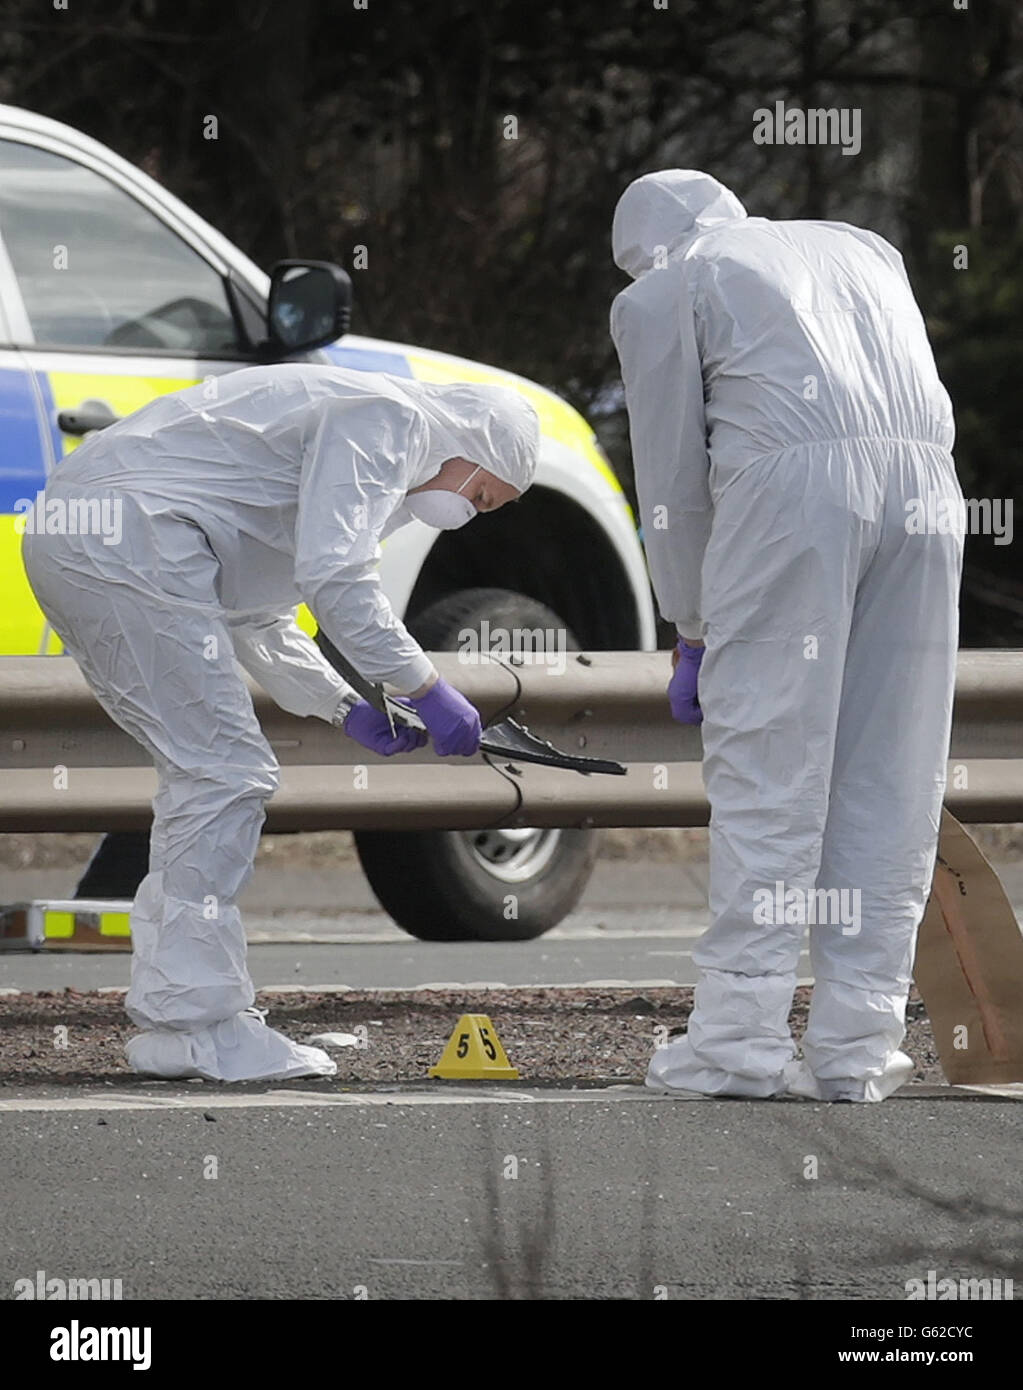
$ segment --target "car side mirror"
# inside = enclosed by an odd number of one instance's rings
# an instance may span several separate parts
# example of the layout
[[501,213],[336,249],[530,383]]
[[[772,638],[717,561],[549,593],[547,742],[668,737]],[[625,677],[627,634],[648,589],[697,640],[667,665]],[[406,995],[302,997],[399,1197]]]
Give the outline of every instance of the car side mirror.
[[282,260],[273,267],[267,313],[268,342],[262,346],[267,354],[285,355],[312,350],[332,342],[349,331],[352,293],[351,279],[344,270],[333,263],[317,261]]

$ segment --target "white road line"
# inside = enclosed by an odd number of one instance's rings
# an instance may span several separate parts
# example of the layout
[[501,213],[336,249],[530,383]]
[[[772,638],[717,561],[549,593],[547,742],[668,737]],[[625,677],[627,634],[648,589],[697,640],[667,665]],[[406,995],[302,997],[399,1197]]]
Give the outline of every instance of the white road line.
[[[564,981],[509,984],[499,981],[459,981],[433,982],[410,986],[393,985],[373,986],[356,986],[341,984],[286,984],[257,986],[257,993],[274,994],[344,994],[355,992],[369,994],[382,993],[415,994],[421,992],[463,990],[519,992],[533,990],[555,990],[616,989],[633,991],[656,988],[691,989],[693,984],[669,978],[656,979]],[[115,996],[127,994],[127,986],[98,986],[86,992]],[[33,990],[8,989],[0,992],[12,996],[24,993],[30,997],[38,992]],[[798,986],[812,986],[814,982],[811,976],[797,979]]]
[[[472,1105],[513,1105],[600,1103],[635,1101],[673,1104],[710,1101],[714,1097],[691,1095],[674,1096],[655,1092],[643,1086],[624,1084],[576,1090],[461,1089],[470,1083],[459,1083],[458,1090],[349,1092],[272,1091],[247,1095],[216,1094],[197,1089],[191,1093],[152,1094],[106,1092],[55,1097],[32,1096],[0,1098],[0,1114],[34,1112],[65,1112],[235,1110],[274,1108],[311,1108]],[[981,1095],[999,1099],[1023,1100],[1023,1083],[994,1087],[954,1087],[913,1083],[902,1088],[891,1100],[975,1100]],[[781,1103],[809,1106],[818,1103],[787,1096]]]
[[319,933],[249,930],[246,934],[248,946],[279,945],[359,945],[412,944],[413,938],[403,933]]
[[[319,932],[288,930],[271,924],[254,926],[250,923],[246,931],[248,945],[404,945],[410,948],[424,945],[408,933],[384,929],[359,932]],[[538,945],[555,942],[605,941],[628,941],[636,945],[645,940],[697,940],[708,925],[709,919],[704,915],[697,921],[673,921],[672,925],[663,927],[643,926],[637,929],[609,928],[590,926],[555,928],[535,940]]]
[[626,1096],[602,1090],[533,1093],[511,1089],[507,1091],[447,1089],[434,1092],[394,1091],[356,1093],[281,1091],[244,1095],[219,1095],[206,1093],[162,1095],[143,1095],[115,1092],[77,1096],[0,1098],[0,1113],[25,1111],[50,1112],[120,1110],[124,1111],[244,1109],[257,1108],[322,1108],[408,1105],[416,1106],[480,1104],[510,1105],[605,1099],[660,1099],[656,1094],[639,1086],[612,1088],[632,1093]]
[[431,1259],[397,1258],[369,1257],[368,1263],[389,1266],[425,1266],[429,1267],[436,1266],[452,1266],[459,1267],[463,1265],[465,1261],[457,1260]]

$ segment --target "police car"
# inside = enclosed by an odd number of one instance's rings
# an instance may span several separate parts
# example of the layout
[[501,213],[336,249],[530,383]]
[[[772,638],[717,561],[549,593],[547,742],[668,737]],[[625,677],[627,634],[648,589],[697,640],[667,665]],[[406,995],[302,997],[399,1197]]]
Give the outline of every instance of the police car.
[[[427,650],[453,649],[466,629],[477,629],[485,647],[495,632],[568,632],[581,648],[654,648],[655,623],[646,568],[627,501],[586,420],[556,395],[524,378],[451,355],[351,334],[323,343],[337,328],[328,302],[317,324],[316,294],[331,295],[345,274],[321,263],[282,262],[272,278],[158,183],[96,141],[59,122],[0,105],[0,591],[0,655],[59,654],[62,648],[34,601],[19,558],[23,516],[58,460],[86,436],[162,394],[257,361],[304,358],[434,382],[475,381],[512,385],[536,407],[543,434],[536,484],[517,506],[479,517],[472,527],[440,534],[421,527],[403,529],[384,545],[380,572],[389,599]],[[356,834],[359,856],[379,901],[403,928],[424,939],[527,939],[547,930],[572,909],[588,879],[594,856],[593,831],[520,829],[502,831]],[[145,867],[139,837],[111,835],[93,866],[93,896],[131,897]],[[276,317],[267,318],[271,289],[304,281],[312,300],[283,292]],[[503,908],[510,890],[519,898],[519,917],[507,922]],[[299,613],[306,630],[316,630],[311,614]]]

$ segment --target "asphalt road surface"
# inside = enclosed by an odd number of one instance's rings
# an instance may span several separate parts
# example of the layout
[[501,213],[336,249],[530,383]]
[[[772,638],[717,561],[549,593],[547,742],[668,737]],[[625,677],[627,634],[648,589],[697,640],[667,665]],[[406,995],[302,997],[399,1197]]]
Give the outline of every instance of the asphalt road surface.
[[[356,863],[321,870],[260,865],[241,901],[250,943],[250,967],[257,987],[281,984],[410,987],[440,983],[566,984],[593,981],[693,983],[691,949],[706,921],[706,865],[614,862],[599,864],[579,909],[551,932],[531,943],[423,943],[403,932],[379,908]],[[32,990],[70,986],[82,989],[128,984],[129,954],[46,953],[37,955],[0,952],[0,987]],[[63,894],[72,891],[75,873],[50,870],[0,871],[0,902]]]
[[[13,1297],[18,1279],[120,1278],[124,1298],[457,1299],[904,1299],[911,1278],[1023,1279],[1019,1242],[1023,1189],[1018,1160],[1023,1124],[1018,1097],[912,1085],[881,1106],[668,1099],[634,1086],[571,1090],[516,1083],[443,1083],[353,1090],[309,1080],[234,1088],[195,1082],[19,1087],[0,1096],[0,1150],[5,1178],[0,1298]],[[600,864],[579,911],[544,939],[515,945],[426,945],[402,934],[378,911],[356,866],[294,870],[263,866],[244,900],[256,984],[411,986],[437,983],[692,982],[690,950],[707,917],[705,865],[617,862]],[[128,983],[128,955],[0,953],[0,988],[87,988]],[[0,872],[0,900],[69,893],[74,877],[63,871]],[[1003,874],[1015,902],[1023,898],[1018,868]]]
[[[696,980],[690,952],[707,921],[705,862],[606,861],[599,863],[579,908],[557,928],[531,943],[422,943],[404,933],[379,909],[356,863],[325,869],[259,866],[241,902],[251,945],[250,966],[256,987],[286,984],[400,988],[449,983],[523,985],[590,983],[691,984]],[[0,952],[0,988],[31,990],[72,986],[81,989],[128,985],[129,955],[50,952],[37,955]],[[71,893],[76,875],[66,870],[0,870],[0,902]],[[1019,914],[1023,903],[1023,864],[1014,861],[997,867]],[[810,979],[806,952],[800,962],[800,979]]]
[[[150,1098],[101,1096],[92,1108],[21,1109],[27,1102],[0,1100],[0,1148],[4,1156],[5,1214],[0,1256],[0,1297],[11,1295],[15,1280],[37,1276],[120,1278],[125,1298],[542,1299],[906,1299],[906,1281],[929,1276],[1023,1278],[1019,1241],[1023,1188],[1019,1167],[1023,1109],[1009,1101],[915,1097],[870,1107],[671,1100],[628,1087],[616,1092],[528,1092],[340,1096],[280,1091],[258,1098],[153,1083]],[[85,1106],[83,1095],[52,1104]]]

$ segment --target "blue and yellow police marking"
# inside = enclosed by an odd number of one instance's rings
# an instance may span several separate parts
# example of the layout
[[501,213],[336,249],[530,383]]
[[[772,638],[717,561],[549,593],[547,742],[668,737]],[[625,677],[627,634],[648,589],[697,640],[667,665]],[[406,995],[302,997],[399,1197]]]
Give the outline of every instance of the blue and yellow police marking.
[[18,949],[131,950],[130,901],[99,899],[47,900],[43,899],[0,906],[0,949]]
[[34,655],[40,652],[44,628],[44,619],[36,604],[24,572],[21,556],[21,536],[15,513],[25,510],[26,502],[32,502],[45,483],[44,449],[31,377],[28,370],[4,367],[0,371],[0,595],[0,654]]
[[404,352],[346,344],[345,339],[321,349],[333,365],[360,371],[377,372],[400,377],[410,377],[414,375]]
[[530,380],[460,359],[420,354],[410,350],[407,355],[414,377],[421,381],[447,384],[462,382],[504,386],[518,391],[536,409],[542,434],[582,457],[599,472],[618,494],[623,491],[615,474],[598,450],[593,430],[579,413],[565,401]]
[[623,491],[616,476],[597,446],[593,430],[579,412],[556,395],[529,380],[493,367],[452,356],[422,352],[406,347],[401,354],[354,346],[346,347],[343,341],[323,350],[338,365],[359,370],[378,371],[398,376],[409,376],[421,381],[442,384],[465,382],[503,386],[519,391],[537,411],[542,434],[569,449],[586,460],[618,494]]
[[56,423],[59,412],[76,410],[86,400],[104,401],[119,418],[132,414],[157,397],[195,385],[199,379],[195,376],[159,376],[52,370],[37,376],[43,392],[45,410],[51,425],[57,457],[68,453],[83,442],[83,437],[63,435]]
[[[58,460],[80,444],[82,439],[62,434],[56,422],[60,411],[77,409],[85,400],[103,400],[119,418],[131,414],[158,396],[195,385],[198,377],[108,373],[74,369],[35,372],[36,382],[42,398],[44,421],[39,421],[29,371],[4,368],[0,370],[0,587],[5,600],[0,606],[0,655],[60,654],[63,644],[48,628],[25,576],[21,555],[23,519],[12,514],[15,503],[33,499],[46,483],[40,427],[50,430],[54,455]],[[436,383],[470,382],[502,385],[519,391],[536,409],[542,433],[594,468],[619,497],[624,491],[599,448],[589,423],[567,402],[525,378],[456,357],[407,349],[393,350],[339,342],[323,350],[332,363],[356,370],[381,372]],[[312,636],[317,623],[304,606],[298,610],[298,625]],[[228,367],[228,371],[247,365],[241,361]]]
[[[45,485],[45,470],[40,427],[29,371],[0,369],[0,584],[4,602],[0,606],[0,655],[56,655],[63,650],[60,639],[48,629],[25,575],[21,554],[25,501],[32,501]],[[56,422],[59,411],[75,409],[86,399],[104,400],[118,416],[130,414],[158,396],[195,384],[196,377],[164,377],[72,371],[36,372],[43,405],[44,423],[50,430],[55,458],[60,458],[83,441],[61,433]]]

